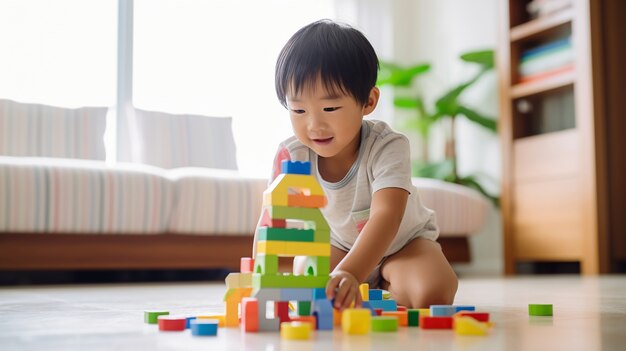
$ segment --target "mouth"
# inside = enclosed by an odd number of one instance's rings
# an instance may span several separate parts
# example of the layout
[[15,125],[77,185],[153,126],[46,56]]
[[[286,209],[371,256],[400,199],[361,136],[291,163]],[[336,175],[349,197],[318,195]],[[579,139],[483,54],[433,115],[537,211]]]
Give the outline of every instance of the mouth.
[[312,139],[313,142],[318,145],[326,145],[330,144],[334,137],[330,137],[326,138]]

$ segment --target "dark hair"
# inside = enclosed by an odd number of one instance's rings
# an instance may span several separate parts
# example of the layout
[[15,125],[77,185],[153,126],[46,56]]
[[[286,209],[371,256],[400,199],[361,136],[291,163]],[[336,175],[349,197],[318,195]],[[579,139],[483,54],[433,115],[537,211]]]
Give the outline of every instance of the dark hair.
[[312,23],[300,29],[291,37],[282,50],[276,63],[275,82],[276,90],[279,101],[286,107],[286,95],[289,89],[293,89],[293,93],[298,94],[303,88],[305,84],[313,84],[320,76],[326,89],[330,92],[339,92],[350,95],[358,102],[363,105],[367,104],[370,91],[375,86],[379,67],[376,54],[371,44],[361,32],[345,24],[339,24],[330,20],[321,20]]

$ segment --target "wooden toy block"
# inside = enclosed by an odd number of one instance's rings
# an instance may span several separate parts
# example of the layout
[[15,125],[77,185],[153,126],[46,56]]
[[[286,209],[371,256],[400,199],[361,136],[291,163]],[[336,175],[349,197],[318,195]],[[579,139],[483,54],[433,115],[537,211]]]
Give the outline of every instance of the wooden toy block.
[[489,322],[489,313],[480,312],[462,311],[457,313],[456,312],[455,316],[461,316],[470,317],[475,319],[480,322]]
[[317,181],[314,176],[297,174],[280,174],[272,183],[264,193],[277,194],[288,194],[290,190],[298,189],[297,192],[309,195],[320,195],[324,196],[324,192],[321,186]]
[[190,316],[192,317],[186,317],[186,329],[190,329],[190,323],[192,320],[196,320],[196,317],[194,316]]
[[[309,228],[314,230],[314,242],[326,243],[330,242],[330,230],[326,229],[319,229]],[[308,224],[306,224],[304,229],[308,229]],[[304,222],[307,223],[309,222]]]
[[252,278],[253,280],[253,286],[255,289],[266,288],[320,288],[325,287],[329,277],[320,276],[322,277],[310,276],[297,276],[288,274],[286,275],[266,275],[254,274]]
[[[333,325],[336,326],[341,326],[342,320],[342,312],[335,308],[333,308]],[[334,306],[334,302],[335,301],[331,302]]]
[[258,300],[255,298],[243,298],[241,306],[241,323],[245,332],[255,332],[259,330],[259,323],[258,325],[259,317]]
[[409,309],[407,310],[408,320],[408,326],[411,327],[418,327],[419,325],[419,310],[417,309]]
[[218,322],[215,320],[195,320],[191,322],[191,332],[193,336],[216,336],[218,329]]
[[306,221],[310,221],[314,223],[314,227],[308,229],[315,229],[330,230],[328,225],[320,210],[313,208],[293,208],[282,206],[273,205],[266,208],[271,218],[276,219],[296,219]]
[[528,308],[528,312],[530,316],[553,316],[553,305],[551,304],[529,304]]
[[[279,274],[279,259],[277,255],[273,254],[266,254],[258,253],[255,260],[254,273],[273,275]],[[259,245],[260,241],[256,244]]]
[[225,281],[226,285],[229,290],[232,289],[240,288],[241,286],[239,276],[240,273],[229,273],[225,279]]
[[359,290],[361,295],[362,301],[369,301],[369,285],[368,283],[364,283],[359,285]]
[[443,316],[420,316],[419,323],[419,327],[422,329],[453,329],[453,317]]
[[315,316],[299,316],[295,317],[291,317],[291,321],[294,322],[303,322],[310,323],[311,330],[315,330],[317,322]]
[[294,194],[288,194],[287,201],[287,205],[293,207],[316,208],[321,208],[327,206],[327,198],[323,195],[316,195]]
[[279,318],[279,323],[282,323],[291,321],[290,317],[289,316],[289,302],[287,301],[275,301],[274,304],[274,311],[275,318]]
[[[253,273],[240,273],[239,276],[240,289],[244,292],[247,290],[251,291],[252,289],[252,277]],[[249,292],[247,296],[250,296]]]
[[[297,314],[300,316],[310,316],[311,314],[311,301],[298,301],[297,304]],[[313,296],[312,298],[309,300],[313,300]]]
[[334,325],[333,314],[333,308],[330,301],[326,299],[319,299],[313,301],[313,314],[316,318],[317,323],[316,328],[318,330],[332,330]]
[[391,299],[391,293],[389,291],[383,290],[383,298],[384,300]]
[[475,306],[467,305],[455,305],[455,312],[466,311],[475,311]]
[[309,161],[297,161],[283,160],[281,163],[281,173],[291,174],[295,174],[310,175],[311,173],[311,165]]
[[371,319],[372,318],[371,313],[368,309],[358,308],[353,309],[349,308],[342,311],[341,325],[344,333],[349,334],[365,334],[369,333],[372,324]]
[[370,305],[374,308],[380,308],[384,310],[382,311],[397,311],[397,304],[395,300],[372,300],[371,297],[371,289],[370,291]]
[[437,317],[449,316],[453,316],[456,312],[456,307],[451,305],[431,305],[430,308],[430,316]]
[[315,231],[311,229],[283,228],[258,227],[257,232],[257,239],[260,241],[289,241],[310,242],[314,242],[314,235]]
[[487,335],[489,328],[488,323],[480,322],[471,317],[461,316],[454,316],[454,327],[456,334],[461,335],[473,335],[482,336]]
[[382,316],[383,309],[381,308],[374,308],[374,310],[377,316]]
[[383,291],[380,289],[370,289],[368,293],[369,299],[370,301],[377,300],[383,300]]
[[310,276],[325,276],[325,277],[329,276],[330,268],[330,256],[306,256],[304,265],[305,269],[305,275]]
[[313,293],[312,289],[308,288],[284,288],[280,290],[280,300],[285,301],[311,301],[313,298]]
[[258,302],[258,331],[279,331],[280,327],[279,318],[275,315],[274,318],[267,318],[267,304],[268,300],[257,298]]
[[184,331],[186,328],[186,317],[177,316],[163,315],[159,315],[158,318],[158,326],[160,331]]
[[389,316],[396,317],[398,320],[398,325],[404,327],[408,326],[408,312],[406,311],[383,311],[381,316]]
[[267,189],[263,194],[263,199],[262,206],[288,206],[288,193],[280,191],[270,192]]
[[321,287],[317,288],[314,288],[313,291],[313,299],[311,300],[326,299],[327,299],[327,296],[325,291],[325,287]]
[[372,331],[377,332],[394,332],[398,330],[398,318],[391,316],[376,316],[371,318],[371,325]]
[[310,323],[306,322],[286,322],[280,324],[280,332],[281,338],[291,340],[306,340],[310,339],[311,332],[311,328]]
[[226,320],[225,315],[217,314],[212,314],[210,315],[202,315],[196,316],[196,319],[199,320],[204,320],[208,319],[213,320],[217,320],[218,322],[218,326],[221,327],[225,327],[225,322]]
[[419,312],[419,316],[430,316],[430,309],[428,308],[421,308],[416,310],[420,311]]
[[[372,307],[369,301],[362,301],[362,308],[369,309],[372,316],[377,316],[376,310]],[[382,310],[381,308],[381,312],[382,314]]]
[[282,228],[286,228],[286,224],[287,224],[285,219],[272,219],[267,209],[263,209],[263,212],[260,223],[259,222],[259,227]]
[[238,312],[240,299],[236,300],[226,301],[226,308],[224,326],[227,327],[237,327],[239,324],[239,319]]
[[164,315],[169,315],[169,311],[144,311],[144,322],[150,324],[157,324],[158,322],[158,317]]
[[330,243],[302,242],[278,241],[257,241],[257,254],[275,255],[282,256],[330,256]]
[[398,311],[406,311],[408,310],[406,306],[404,306],[398,305],[397,308]]
[[250,257],[242,257],[240,260],[240,272],[243,273],[252,273],[254,268],[254,261],[255,260]]

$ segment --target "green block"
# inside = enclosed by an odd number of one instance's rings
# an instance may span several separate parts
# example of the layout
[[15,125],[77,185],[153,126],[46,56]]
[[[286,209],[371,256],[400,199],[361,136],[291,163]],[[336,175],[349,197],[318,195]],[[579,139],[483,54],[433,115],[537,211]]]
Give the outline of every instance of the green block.
[[310,316],[311,314],[311,301],[298,301],[297,304],[297,312],[299,316]]
[[415,327],[419,326],[419,310],[417,309],[409,309],[407,310],[408,316],[408,326],[415,326]]
[[289,274],[281,275],[263,275],[254,273],[252,277],[252,281],[253,289],[256,290],[262,288],[325,288],[326,284],[328,280],[328,276],[297,276]]
[[278,271],[279,260],[277,255],[273,255],[257,254],[254,264],[254,273],[267,274],[277,274],[279,270]]
[[319,256],[306,256],[304,275],[307,276],[329,276],[330,270],[330,257],[326,256],[327,257]]
[[258,231],[258,241],[287,241],[310,242],[314,242],[314,231],[310,229],[306,230],[294,228],[277,228],[259,227],[257,233]]
[[330,230],[322,229],[316,229],[314,235],[314,240],[315,242],[328,243],[330,242]]
[[158,316],[163,315],[169,315],[169,311],[144,311],[144,322],[150,324],[158,324]]
[[[318,208],[287,207],[285,206],[269,206],[268,209],[271,218],[276,219],[297,219],[307,221],[311,221],[315,223],[315,229],[321,229],[328,230],[330,229],[326,221]],[[306,229],[312,229],[309,225]]]
[[398,330],[398,318],[394,316],[371,316],[371,326],[372,331],[377,332],[394,332]]
[[531,316],[552,316],[553,314],[553,305],[551,304],[529,304],[528,309],[530,317]]

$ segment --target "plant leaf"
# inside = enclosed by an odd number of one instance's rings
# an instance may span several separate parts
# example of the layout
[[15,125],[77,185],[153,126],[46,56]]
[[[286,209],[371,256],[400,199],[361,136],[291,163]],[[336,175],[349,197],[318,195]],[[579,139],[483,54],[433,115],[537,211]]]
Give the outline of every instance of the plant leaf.
[[394,99],[394,106],[401,108],[412,109],[417,109],[419,104],[419,103],[416,99],[412,98],[402,97],[397,97],[395,98]]
[[467,62],[476,63],[482,66],[486,70],[490,69],[494,67],[494,51],[489,49],[485,50],[473,51],[465,53],[460,56],[461,59]]
[[493,119],[485,116],[472,109],[462,105],[458,106],[458,113],[463,115],[473,122],[478,124],[495,133],[497,130],[497,122]]
[[448,178],[452,172],[452,160],[444,160],[444,161],[428,163],[422,162],[415,162],[413,166],[413,175],[418,177],[431,178],[437,179],[444,180]]
[[428,64],[420,64],[405,68],[389,62],[379,61],[380,71],[377,83],[378,86],[387,85],[391,85],[395,87],[406,87],[411,85],[413,79],[429,71],[431,66]]

